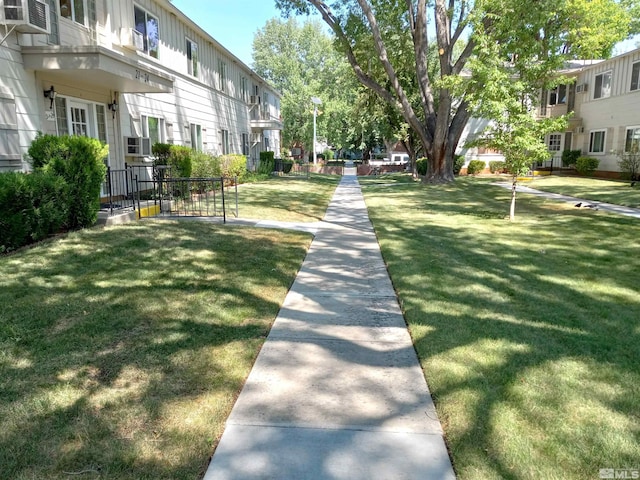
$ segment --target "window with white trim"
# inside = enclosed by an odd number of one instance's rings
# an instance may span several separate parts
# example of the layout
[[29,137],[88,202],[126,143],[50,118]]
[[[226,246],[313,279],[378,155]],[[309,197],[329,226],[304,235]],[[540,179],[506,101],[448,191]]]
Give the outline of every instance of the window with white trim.
[[159,58],[159,23],[157,18],[138,6],[134,6],[134,29],[142,35],[144,40],[143,47],[144,52],[154,58]]
[[632,91],[639,90],[640,88],[640,62],[635,62],[632,67],[631,82],[630,90]]
[[594,99],[607,98],[611,96],[612,77],[612,73],[613,72],[609,71],[595,76]]
[[142,115],[141,118],[142,136],[150,138],[150,144],[153,145],[157,143],[164,143],[165,137],[164,119],[162,118]]
[[60,15],[65,18],[72,20],[82,25],[87,25],[85,2],[85,0],[60,0]]
[[640,127],[628,127],[626,130],[624,151],[627,153],[632,152],[636,152],[640,151]]
[[548,104],[553,105],[566,104],[567,100],[567,85],[558,85],[553,89],[549,91],[549,100]]
[[58,5],[56,0],[48,0],[49,7],[50,25],[50,33],[47,38],[49,44],[56,45],[60,44],[59,32],[58,11]]
[[241,76],[241,100],[245,102],[248,100],[248,87],[247,78],[243,76],[242,78]]
[[226,155],[230,153],[230,146],[229,131],[225,129],[221,130],[221,137],[222,155]]
[[241,138],[242,146],[242,154],[248,157],[250,149],[249,142],[249,134],[245,133],[242,133],[242,140]]
[[186,37],[186,49],[188,64],[188,74],[198,78],[198,44]]
[[203,151],[202,131],[202,127],[200,124],[196,124],[190,123],[190,129],[191,145],[192,149],[199,151]]
[[227,71],[227,66],[225,62],[221,60],[219,60],[218,65],[218,71],[219,87],[222,92],[226,91]]
[[561,134],[550,134],[548,140],[548,150],[551,151],[560,151],[561,147]]
[[606,130],[596,130],[590,132],[589,153],[604,153],[605,149],[605,142]]

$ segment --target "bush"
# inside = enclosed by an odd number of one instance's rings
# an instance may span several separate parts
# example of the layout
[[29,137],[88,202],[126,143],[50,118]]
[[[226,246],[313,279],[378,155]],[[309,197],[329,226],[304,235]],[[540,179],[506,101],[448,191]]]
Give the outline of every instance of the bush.
[[578,158],[576,162],[576,171],[581,175],[589,176],[593,174],[597,169],[599,165],[599,160],[595,158],[591,157],[584,156]]
[[286,174],[290,173],[292,169],[294,163],[293,160],[289,160],[285,159],[286,160],[282,160],[283,164],[283,172]]
[[217,157],[208,153],[200,152],[195,152],[192,156],[192,167],[191,176],[197,178],[204,178],[217,177],[221,176],[221,172],[220,157]]
[[235,177],[242,178],[246,174],[247,170],[246,166],[247,164],[246,156],[239,154],[227,154],[220,157],[220,169],[221,167],[220,175],[226,177],[232,178]]
[[492,174],[499,174],[507,172],[506,171],[506,163],[503,161],[490,161],[489,164],[489,168]]
[[419,175],[423,176],[427,174],[428,164],[428,159],[425,157],[421,157],[416,160],[416,170]]
[[325,149],[322,154],[325,160],[333,160],[334,158],[334,151],[329,149]]
[[459,175],[460,172],[466,160],[464,155],[454,155],[454,157],[453,170],[455,175]]
[[202,153],[194,150],[189,147],[167,144],[157,143],[152,146],[152,153],[155,158],[154,165],[166,165],[171,167],[171,176],[175,178],[186,178],[191,177],[193,168],[192,163],[193,157]]
[[67,185],[67,208],[68,216],[64,225],[70,229],[82,228],[91,226],[96,222],[100,204],[100,195],[101,185],[105,181],[106,167],[103,161],[108,153],[108,147],[95,139],[78,136],[65,136],[43,135],[39,133],[29,148],[28,153],[35,171],[41,171],[62,177]]
[[622,152],[617,154],[620,159],[618,163],[621,173],[621,178],[632,181],[636,181],[640,180],[640,152],[637,146],[635,144],[630,152]]
[[581,154],[581,150],[564,150],[561,155],[561,159],[563,167],[569,167],[576,164],[577,161]]
[[470,175],[474,175],[480,173],[485,169],[486,165],[485,161],[479,160],[473,160],[471,161],[470,161],[467,167],[467,174]]
[[263,174],[270,174],[274,171],[275,167],[275,156],[274,152],[268,151],[261,151],[260,154],[260,163],[257,172]]
[[63,178],[55,174],[38,171],[31,174],[27,174],[16,172],[0,173],[0,252],[6,252],[45,238],[61,229],[68,217],[67,204],[67,185]]

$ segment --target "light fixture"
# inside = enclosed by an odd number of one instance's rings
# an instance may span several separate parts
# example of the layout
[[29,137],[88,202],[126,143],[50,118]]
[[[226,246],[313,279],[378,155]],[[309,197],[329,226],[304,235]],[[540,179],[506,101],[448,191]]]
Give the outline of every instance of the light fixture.
[[54,100],[55,100],[57,93],[55,90],[53,84],[48,90],[44,90],[44,97],[50,99],[50,109],[53,109]]
[[115,118],[116,113],[118,110],[118,104],[115,98],[114,98],[112,102],[107,104],[109,110],[112,111],[113,115],[113,118]]

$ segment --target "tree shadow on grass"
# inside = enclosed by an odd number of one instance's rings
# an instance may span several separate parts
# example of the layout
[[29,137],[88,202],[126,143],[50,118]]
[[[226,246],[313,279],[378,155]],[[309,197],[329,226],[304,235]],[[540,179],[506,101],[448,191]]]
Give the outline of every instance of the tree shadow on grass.
[[4,478],[69,478],[65,472],[87,471],[88,476],[100,474],[106,478],[195,478],[203,472],[234,400],[306,253],[310,237],[296,233],[276,233],[260,229],[226,229],[196,222],[152,222],[107,229],[78,232],[62,240],[4,257],[0,266],[2,277],[0,295],[0,425],[0,476]]
[[[461,478],[585,478],[595,476],[600,468],[631,468],[640,457],[639,394],[640,376],[640,300],[636,294],[640,278],[640,258],[629,253],[638,250],[638,220],[594,212],[579,212],[524,195],[519,195],[519,225],[472,212],[497,211],[507,206],[506,195],[490,187],[468,184],[424,189],[393,198],[396,193],[377,190],[370,211],[387,263],[445,429],[454,464]],[[414,211],[392,211],[395,199]]]

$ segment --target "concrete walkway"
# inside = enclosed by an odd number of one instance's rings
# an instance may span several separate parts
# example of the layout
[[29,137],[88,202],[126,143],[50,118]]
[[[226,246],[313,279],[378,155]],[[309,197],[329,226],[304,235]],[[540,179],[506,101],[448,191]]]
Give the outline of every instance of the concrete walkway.
[[208,480],[274,479],[281,480],[347,479],[352,480],[451,479],[455,477],[442,435],[442,430],[373,231],[356,176],[347,169],[312,243],[306,258],[228,420],[223,435],[204,478]]
[[[519,193],[523,193],[535,195],[555,200],[576,204],[580,203],[594,206],[596,209],[606,211],[636,218],[640,218],[640,209],[600,202],[564,195],[537,190],[523,185],[518,185],[516,191]],[[511,190],[512,184],[508,182],[495,182],[491,184]]]

